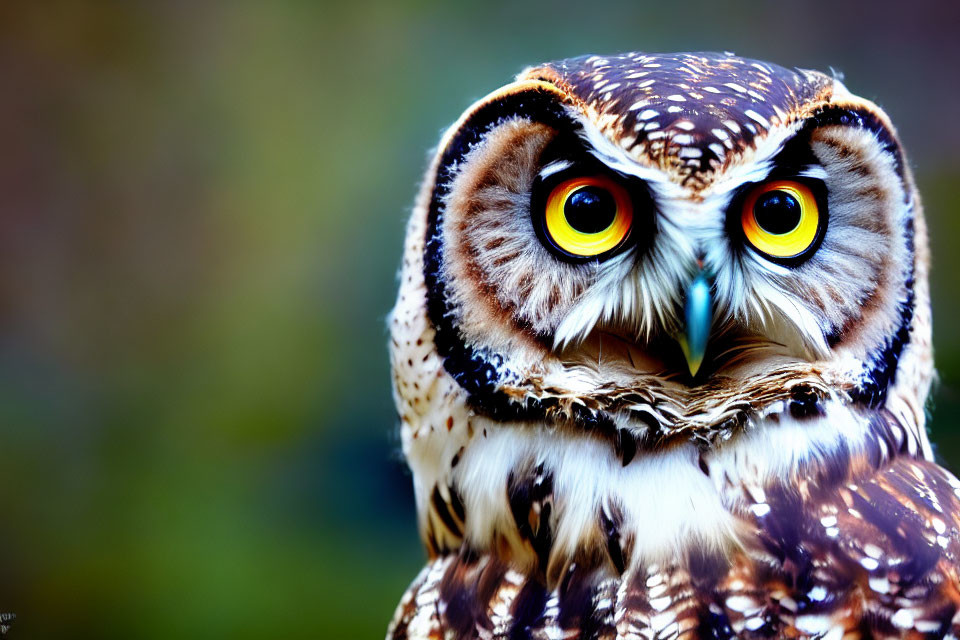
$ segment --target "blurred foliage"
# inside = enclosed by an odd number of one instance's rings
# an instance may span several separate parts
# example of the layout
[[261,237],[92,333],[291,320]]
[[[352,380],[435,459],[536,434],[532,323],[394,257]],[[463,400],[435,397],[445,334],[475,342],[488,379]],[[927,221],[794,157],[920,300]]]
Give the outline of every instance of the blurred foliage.
[[898,123],[925,196],[933,231],[936,344],[941,375],[933,431],[945,461],[960,463],[960,337],[957,333],[960,205],[954,191],[960,177],[960,123],[956,122],[957,3],[717,2],[654,3],[626,0],[457,3],[375,0],[349,3],[25,2],[0,6],[0,141],[0,445],[3,480],[0,490],[0,608],[19,614],[12,638],[376,638],[381,636],[400,594],[421,565],[409,479],[399,459],[387,364],[385,317],[392,303],[404,223],[429,147],[469,103],[536,61],[591,52],[725,49],[786,64],[845,71],[851,89],[881,102]]

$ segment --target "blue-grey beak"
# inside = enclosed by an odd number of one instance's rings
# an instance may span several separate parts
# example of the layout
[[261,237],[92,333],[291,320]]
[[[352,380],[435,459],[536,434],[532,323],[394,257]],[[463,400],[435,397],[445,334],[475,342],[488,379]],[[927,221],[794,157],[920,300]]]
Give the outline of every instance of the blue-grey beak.
[[710,279],[702,269],[687,288],[684,309],[684,329],[679,341],[687,362],[691,375],[695,377],[702,364],[709,339],[713,315],[713,305]]

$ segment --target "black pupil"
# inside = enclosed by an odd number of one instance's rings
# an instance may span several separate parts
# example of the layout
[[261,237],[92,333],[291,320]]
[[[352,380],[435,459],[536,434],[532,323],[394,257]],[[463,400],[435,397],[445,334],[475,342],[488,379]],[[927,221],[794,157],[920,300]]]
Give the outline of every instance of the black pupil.
[[790,194],[780,190],[774,190],[763,194],[758,198],[754,206],[754,216],[757,223],[763,230],[771,234],[784,234],[796,229],[800,222],[801,216],[801,206],[797,199]]
[[592,234],[601,232],[609,227],[614,221],[616,214],[616,204],[611,194],[603,188],[592,186],[585,186],[580,188],[568,197],[564,205],[564,216],[572,228],[582,233]]

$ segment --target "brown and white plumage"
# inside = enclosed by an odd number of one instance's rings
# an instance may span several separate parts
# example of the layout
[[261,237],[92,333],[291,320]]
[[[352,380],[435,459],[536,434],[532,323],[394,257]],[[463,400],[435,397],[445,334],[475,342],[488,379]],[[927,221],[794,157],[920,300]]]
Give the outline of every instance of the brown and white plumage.
[[[923,410],[932,375],[926,234],[918,195],[892,126],[879,107],[852,95],[835,78],[723,54],[630,55],[578,58],[536,67],[473,106],[444,136],[408,228],[399,299],[393,313],[391,354],[404,453],[412,471],[420,528],[431,560],[401,601],[388,638],[794,638],[959,637],[960,482],[933,463]],[[597,258],[570,257],[545,237],[542,207],[546,186],[567,175],[601,175],[629,193],[634,211],[628,239]],[[808,184],[822,211],[816,238],[801,255],[780,260],[750,246],[738,225],[749,194],[776,179]],[[698,288],[710,291],[709,346],[688,370],[693,341],[688,300]]]

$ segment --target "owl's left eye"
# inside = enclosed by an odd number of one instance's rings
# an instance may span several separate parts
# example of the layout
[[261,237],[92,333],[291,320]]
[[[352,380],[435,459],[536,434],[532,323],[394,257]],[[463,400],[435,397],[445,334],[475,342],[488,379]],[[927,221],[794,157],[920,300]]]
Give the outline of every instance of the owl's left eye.
[[[629,237],[633,223],[633,203],[626,189],[607,176],[601,175],[571,177],[555,185],[546,197],[538,230],[547,246],[563,257],[575,260],[595,258],[612,252],[621,247]],[[539,217],[536,210],[533,217]]]
[[744,237],[752,247],[767,258],[780,262],[793,262],[808,256],[816,247],[823,233],[827,213],[821,210],[819,200],[809,185],[802,182],[790,180],[774,180],[752,188],[743,200],[740,220]]

